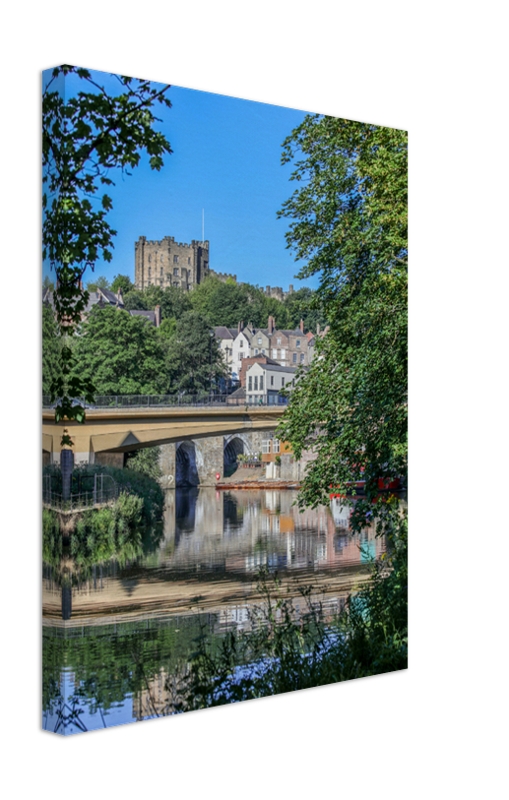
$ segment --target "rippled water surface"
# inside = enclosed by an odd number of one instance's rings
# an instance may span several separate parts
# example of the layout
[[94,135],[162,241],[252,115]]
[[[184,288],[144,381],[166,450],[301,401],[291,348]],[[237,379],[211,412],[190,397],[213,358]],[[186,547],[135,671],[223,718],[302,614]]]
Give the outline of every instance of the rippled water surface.
[[64,548],[62,559],[43,564],[43,727],[64,734],[96,729],[172,713],[198,636],[206,635],[214,646],[229,629],[247,630],[252,623],[252,609],[262,602],[256,580],[261,568],[276,572],[298,612],[302,588],[311,585],[329,615],[341,611],[348,597],[369,576],[369,563],[380,555],[385,546],[370,527],[359,537],[349,533],[349,510],[342,508],[340,499],[331,500],[331,505],[300,513],[294,505],[297,495],[295,491],[217,491],[213,489],[180,489],[167,494],[163,525],[145,533],[143,555],[134,560],[113,561],[78,567]]

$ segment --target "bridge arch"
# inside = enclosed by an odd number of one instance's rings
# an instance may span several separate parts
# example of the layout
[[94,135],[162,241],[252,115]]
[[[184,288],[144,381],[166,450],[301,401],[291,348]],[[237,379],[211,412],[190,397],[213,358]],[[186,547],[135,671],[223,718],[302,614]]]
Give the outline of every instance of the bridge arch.
[[198,458],[196,442],[191,440],[181,442],[177,445],[175,453],[175,483],[177,487],[187,486],[191,485],[196,486],[200,483],[198,471]]
[[235,467],[238,462],[238,456],[241,454],[252,455],[252,446],[250,441],[250,437],[244,434],[235,433],[224,437],[224,469],[227,470]]

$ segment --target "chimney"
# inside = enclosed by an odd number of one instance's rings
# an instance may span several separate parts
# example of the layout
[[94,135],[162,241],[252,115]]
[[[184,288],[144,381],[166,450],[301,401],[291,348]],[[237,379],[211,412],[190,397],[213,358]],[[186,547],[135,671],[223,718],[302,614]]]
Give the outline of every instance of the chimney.
[[303,334],[304,332],[304,323],[302,318],[300,321],[300,329]]
[[160,305],[156,305],[154,310],[155,312],[155,325],[158,329],[161,323],[161,309]]
[[268,334],[270,335],[274,332],[275,326],[275,320],[273,316],[269,314],[268,321]]
[[240,333],[243,329],[243,321],[239,321],[238,326],[238,333]]
[[117,295],[117,299],[118,303],[124,305],[123,296],[123,292],[121,287],[119,287],[119,290]]

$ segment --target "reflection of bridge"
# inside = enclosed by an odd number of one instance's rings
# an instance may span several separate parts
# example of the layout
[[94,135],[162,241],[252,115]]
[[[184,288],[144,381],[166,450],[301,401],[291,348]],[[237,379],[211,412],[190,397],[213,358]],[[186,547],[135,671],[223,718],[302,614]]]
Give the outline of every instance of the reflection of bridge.
[[[86,423],[81,425],[71,421],[55,423],[53,411],[43,410],[43,450],[51,462],[60,463],[60,442],[63,429],[67,429],[74,443],[75,462],[101,463],[116,463],[111,455],[159,445],[172,445],[166,455],[172,463],[163,471],[169,477],[175,474],[175,443],[188,442],[180,456],[181,460],[193,458],[203,467],[200,476],[200,482],[210,482],[216,471],[223,475],[224,449],[243,451],[233,441],[235,433],[242,440],[242,434],[275,430],[286,408],[279,406],[208,406],[157,408],[99,408],[87,410]],[[187,452],[194,449],[195,453]]]

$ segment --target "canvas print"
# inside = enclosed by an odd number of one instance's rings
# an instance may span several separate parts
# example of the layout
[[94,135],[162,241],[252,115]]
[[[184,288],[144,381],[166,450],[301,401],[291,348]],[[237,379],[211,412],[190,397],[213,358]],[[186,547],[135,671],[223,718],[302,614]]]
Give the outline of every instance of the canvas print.
[[42,452],[43,730],[67,735],[402,670],[407,667],[407,132],[379,124],[343,119],[67,65],[43,72]]

